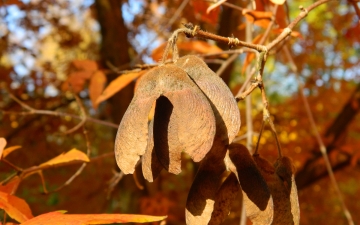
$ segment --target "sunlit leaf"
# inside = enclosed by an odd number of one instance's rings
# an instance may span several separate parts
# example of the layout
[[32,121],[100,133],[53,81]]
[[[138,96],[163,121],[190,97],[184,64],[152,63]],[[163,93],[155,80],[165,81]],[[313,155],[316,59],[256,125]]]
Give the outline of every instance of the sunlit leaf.
[[71,90],[75,93],[78,93],[83,90],[85,86],[85,82],[90,79],[93,74],[93,71],[85,70],[81,71],[77,71],[70,74],[68,78],[62,85],[62,91]]
[[106,76],[103,71],[99,70],[92,75],[92,76],[90,80],[89,89],[89,93],[92,104],[95,109],[99,106],[98,105],[97,101],[96,101],[103,91],[107,80]]
[[16,176],[14,177],[4,185],[1,184],[0,187],[0,192],[4,192],[13,195],[21,181],[22,180],[18,177],[20,176]]
[[243,14],[248,21],[266,29],[269,25],[273,15],[272,12],[261,11],[251,10],[243,10]]
[[211,5],[211,3],[209,2],[204,1],[192,0],[191,2],[194,12],[193,12],[198,19],[211,24],[216,24],[218,21],[220,11],[220,7],[217,7],[210,12],[208,13],[206,12],[207,10]]
[[228,0],[219,0],[219,1],[211,5],[207,8],[206,13],[208,14],[214,9],[218,7],[222,4]]
[[4,149],[7,143],[6,139],[1,137],[0,140],[0,160],[2,158],[3,152]]
[[275,4],[280,5],[284,4],[286,0],[270,0],[271,2]]
[[11,153],[16,150],[22,147],[20,146],[11,146],[13,147],[9,147],[3,150],[2,157],[4,158]]
[[96,62],[92,60],[73,60],[72,63],[73,66],[78,70],[88,71],[92,73],[98,70],[98,66]]
[[121,90],[125,87],[135,79],[144,74],[147,71],[140,71],[138,72],[123,74],[114,80],[108,85],[100,96],[96,99],[95,104],[96,106],[100,104],[102,102],[108,99]]
[[38,166],[41,167],[46,167],[55,165],[65,163],[72,161],[78,161],[89,162],[90,160],[86,154],[74,148],[75,149],[73,149],[54,158]]
[[41,224],[62,225],[66,224],[67,225],[76,225],[99,224],[103,224],[124,223],[131,223],[129,222],[138,223],[142,223],[160,221],[166,219],[166,216],[153,216],[143,215],[121,214],[64,214],[60,212],[52,212],[43,214],[36,217],[21,224],[24,225],[37,225]]
[[26,202],[22,199],[4,192],[0,192],[0,208],[4,209],[7,214],[12,218],[19,222],[24,222],[32,218],[33,217],[30,208]]
[[217,46],[213,44],[209,44],[208,42],[199,40],[195,40],[197,41],[182,42],[177,45],[179,50],[182,50],[187,51],[190,53],[205,54],[218,53],[223,51],[222,49]]

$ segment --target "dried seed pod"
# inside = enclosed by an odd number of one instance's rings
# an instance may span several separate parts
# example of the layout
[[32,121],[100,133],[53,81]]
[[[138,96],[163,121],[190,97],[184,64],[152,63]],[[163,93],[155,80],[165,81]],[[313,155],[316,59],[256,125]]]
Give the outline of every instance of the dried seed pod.
[[300,214],[297,193],[296,186],[294,178],[294,168],[289,158],[283,157],[277,160],[274,168],[269,162],[258,155],[254,155],[253,157],[258,166],[262,173],[268,185],[270,190],[273,197],[274,205],[274,214],[273,225],[280,225],[293,224],[298,225],[299,223]]
[[207,225],[211,218],[214,208],[217,190],[220,188],[222,175],[225,170],[225,166],[223,160],[225,156],[226,152],[226,147],[220,137],[215,136],[214,143],[210,151],[202,161],[193,183],[191,187],[188,195],[185,214],[186,216],[186,224],[190,225],[194,224],[199,225]]
[[214,207],[209,224],[210,225],[217,225],[222,223],[229,214],[230,212],[232,201],[234,200],[238,193],[240,189],[240,185],[235,174],[234,173],[230,173],[230,174],[222,184],[220,188],[217,192],[215,198],[215,202]]
[[229,152],[228,156],[225,161],[229,169],[237,174],[243,193],[244,202],[245,204],[247,217],[255,224],[259,225],[262,224],[271,224],[273,217],[273,200],[271,195],[270,190],[266,183],[266,182],[257,166],[255,162],[252,158],[247,148],[240,144],[236,143],[232,143],[229,147]]
[[220,115],[215,117],[217,118],[217,130],[221,131],[219,133],[222,140],[227,141],[227,144],[232,142],[232,141],[237,134],[240,128],[240,113],[235,99],[233,95],[228,87],[221,78],[214,73],[207,65],[203,60],[196,56],[192,55],[188,55],[181,58],[174,63],[181,68],[186,71],[191,78],[199,87],[203,92],[209,99],[212,104],[214,111],[214,113]]
[[[208,100],[182,69],[176,66],[170,65],[166,65],[160,67],[154,68],[144,75],[139,84],[136,92],[119,126],[115,143],[115,155],[117,163],[121,170],[126,174],[134,172],[134,168],[140,156],[144,154],[146,149],[148,136],[148,115],[153,103],[161,96],[163,96],[161,101],[169,101],[173,107],[172,112],[168,120],[168,124],[176,124],[177,130],[167,128],[167,140],[177,139],[181,148],[172,149],[170,144],[168,149],[169,155],[169,162],[172,162],[172,156],[182,154],[177,150],[180,149],[189,154],[193,160],[197,162],[203,159],[204,157],[211,148],[215,133],[215,118]],[[155,151],[158,143],[165,136],[161,135],[157,136],[153,138],[159,138],[154,143]],[[157,121],[154,121],[154,131],[156,128]],[[168,162],[160,162],[165,165]],[[174,163],[181,163],[174,160]]]
[[159,161],[155,152],[154,147],[153,130],[154,122],[152,119],[149,124],[148,138],[147,145],[145,153],[142,158],[142,170],[144,178],[150,182],[154,182],[152,181],[157,178],[163,168],[163,166]]

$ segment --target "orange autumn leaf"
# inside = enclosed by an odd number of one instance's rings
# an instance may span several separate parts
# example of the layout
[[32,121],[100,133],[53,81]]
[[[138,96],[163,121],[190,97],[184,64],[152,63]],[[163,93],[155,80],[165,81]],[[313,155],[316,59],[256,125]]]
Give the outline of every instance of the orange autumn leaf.
[[77,71],[70,74],[68,78],[62,85],[62,90],[64,91],[69,90],[70,87],[75,93],[78,93],[84,89],[85,83],[88,79],[90,79],[93,74],[93,71],[85,70],[81,71]]
[[[185,51],[189,54],[193,54],[218,53],[223,51],[223,50],[217,46],[209,43],[205,41],[197,40],[193,41],[178,43],[177,46],[179,50]],[[151,55],[154,60],[156,61],[160,61],[163,55],[167,42],[165,42],[162,44],[154,49]],[[172,58],[172,52],[169,52],[167,60]],[[227,55],[225,54],[221,56],[223,57],[227,57]]]
[[106,76],[103,71],[99,70],[93,74],[93,75],[90,80],[89,91],[90,98],[93,106],[95,109],[99,106],[98,105],[96,102],[96,101],[103,91],[104,90],[107,79]]
[[4,185],[1,184],[0,187],[0,192],[4,192],[13,195],[16,190],[18,186],[19,185],[21,180],[19,176],[16,176],[14,177]]
[[29,206],[28,205],[23,199],[17,197],[4,192],[0,192],[0,208],[4,210],[10,217],[19,222],[24,222],[32,218],[33,218],[33,216]]
[[178,44],[178,49],[188,51],[190,51],[201,54],[210,53],[218,53],[223,51],[222,49],[217,46],[204,41],[196,40],[198,41],[183,42]]
[[43,214],[36,217],[21,224],[24,225],[35,225],[42,224],[61,225],[65,224],[70,225],[75,225],[98,224],[102,224],[123,223],[131,223],[129,222],[138,223],[142,223],[160,221],[166,219],[166,216],[154,216],[142,215],[120,214],[64,214],[60,212],[52,212]]
[[271,20],[273,15],[272,12],[261,11],[251,10],[243,10],[243,14],[248,21],[266,29],[268,26]]
[[95,104],[96,105],[97,105],[104,101],[108,99],[118,92],[130,83],[135,79],[142,75],[142,74],[146,72],[146,70],[145,70],[143,71],[142,71],[131,73],[124,74],[120,76],[114,80],[107,86],[102,94],[96,99]]
[[3,158],[4,158],[12,152],[22,147],[20,146],[11,146],[13,147],[9,147],[3,150],[2,157]]
[[98,71],[98,66],[96,62],[92,60],[74,60],[73,59],[72,64],[77,70],[82,70],[86,71],[95,72],[97,69]]
[[193,12],[196,18],[207,23],[214,24],[215,24],[218,22],[219,14],[221,10],[220,7],[217,7],[212,10],[208,13],[207,14],[207,10],[212,4],[212,3],[204,1],[202,1],[194,0],[190,2],[193,8]]
[[4,149],[7,143],[5,138],[0,138],[0,159],[1,159],[3,152]]
[[54,158],[38,166],[41,167],[41,168],[51,166],[68,162],[73,161],[79,161],[88,162],[90,161],[87,155],[84,153],[74,148],[75,149],[73,149]]

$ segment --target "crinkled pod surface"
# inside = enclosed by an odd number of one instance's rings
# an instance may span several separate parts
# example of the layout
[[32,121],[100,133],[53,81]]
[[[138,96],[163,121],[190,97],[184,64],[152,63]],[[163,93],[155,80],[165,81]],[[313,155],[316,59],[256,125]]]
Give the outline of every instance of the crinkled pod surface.
[[153,69],[143,76],[139,83],[135,94],[119,126],[115,143],[115,155],[118,166],[125,174],[133,173],[140,156],[144,155],[148,144],[149,133],[148,120],[148,116],[152,105],[156,102],[158,109],[155,108],[155,113],[153,125],[153,142],[154,148],[160,162],[169,172],[178,173],[181,171],[181,167],[180,156],[182,151],[188,153],[194,161],[198,162],[204,158],[212,146],[216,129],[215,117],[209,101],[193,81],[188,77],[187,73],[178,67],[173,65],[165,65]]
[[181,58],[176,61],[175,64],[187,72],[187,73],[191,78],[199,87],[210,101],[212,105],[216,118],[218,134],[220,136],[221,140],[227,142],[226,144],[231,143],[234,138],[238,133],[240,128],[241,121],[240,120],[240,112],[236,101],[232,93],[228,87],[219,76],[214,73],[207,65],[203,60],[196,56],[192,55],[188,55]]

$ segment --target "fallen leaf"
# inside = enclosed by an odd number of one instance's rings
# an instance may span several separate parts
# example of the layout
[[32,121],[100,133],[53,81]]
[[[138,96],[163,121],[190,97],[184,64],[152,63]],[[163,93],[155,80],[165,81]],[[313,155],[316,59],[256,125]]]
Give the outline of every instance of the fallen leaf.
[[2,157],[3,158],[4,158],[12,152],[22,147],[20,146],[11,146],[13,147],[9,147],[3,150]]
[[4,192],[0,192],[0,208],[4,209],[7,214],[12,218],[17,221],[22,223],[32,218],[33,218],[30,208],[26,202],[22,199]]
[[52,212],[43,214],[36,217],[21,224],[22,225],[38,225],[42,224],[61,225],[67,224],[68,225],[75,225],[98,224],[103,224],[124,223],[128,223],[132,222],[137,223],[142,223],[160,221],[166,219],[166,216],[153,216],[143,215],[121,214],[64,214],[60,212]]
[[97,101],[96,101],[103,91],[107,80],[106,76],[103,71],[99,70],[92,75],[92,76],[90,80],[89,89],[89,93],[92,104],[94,109],[97,109],[98,105]]
[[120,76],[114,80],[108,85],[100,96],[96,99],[95,104],[97,106],[102,102],[108,99],[125,87],[135,79],[137,78],[146,72],[147,71],[138,71],[140,72],[130,73],[124,74]]
[[90,160],[86,154],[74,148],[69,151],[58,156],[46,162],[39,165],[39,167],[43,168],[45,167],[52,166],[60,164],[65,163],[72,161],[78,161],[89,162]]
[[16,176],[14,177],[4,185],[1,184],[0,187],[0,192],[4,192],[10,194],[10,195],[14,194],[14,193],[16,190],[21,181],[22,180],[18,177],[20,176]]
[[3,152],[4,149],[7,143],[6,139],[1,137],[0,140],[0,160],[2,158]]

